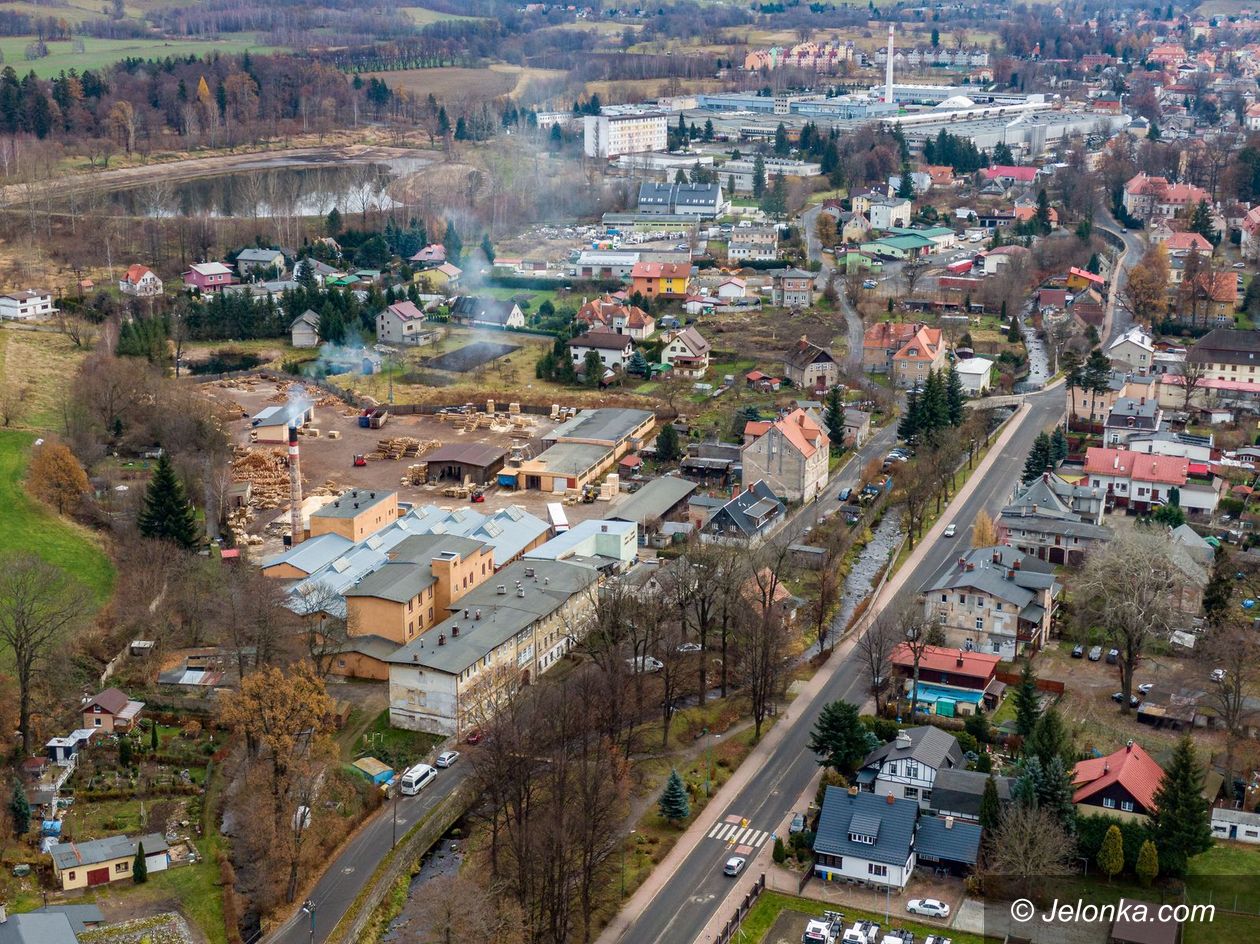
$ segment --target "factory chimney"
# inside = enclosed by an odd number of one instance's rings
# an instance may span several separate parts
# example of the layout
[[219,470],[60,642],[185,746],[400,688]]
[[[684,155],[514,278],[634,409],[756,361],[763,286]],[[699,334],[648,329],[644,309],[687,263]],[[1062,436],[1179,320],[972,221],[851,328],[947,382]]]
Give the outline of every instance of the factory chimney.
[[886,72],[885,102],[889,104],[893,104],[894,48],[894,25],[890,23],[888,33]]
[[302,493],[299,461],[298,430],[296,425],[290,425],[288,432],[288,455],[290,490],[291,545],[295,546],[303,541],[302,518]]

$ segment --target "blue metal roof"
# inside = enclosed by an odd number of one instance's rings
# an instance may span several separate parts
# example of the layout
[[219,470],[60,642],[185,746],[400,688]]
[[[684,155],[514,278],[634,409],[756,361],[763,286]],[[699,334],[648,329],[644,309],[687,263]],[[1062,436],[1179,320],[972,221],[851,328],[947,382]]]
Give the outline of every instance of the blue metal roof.
[[[918,803],[912,800],[881,797],[865,792],[850,793],[841,787],[829,786],[826,791],[813,849],[818,853],[852,857],[891,865],[904,866],[909,858],[914,842],[915,825],[919,812]],[[872,844],[852,842],[849,838],[850,832],[871,828],[872,818],[878,822],[876,841]]]

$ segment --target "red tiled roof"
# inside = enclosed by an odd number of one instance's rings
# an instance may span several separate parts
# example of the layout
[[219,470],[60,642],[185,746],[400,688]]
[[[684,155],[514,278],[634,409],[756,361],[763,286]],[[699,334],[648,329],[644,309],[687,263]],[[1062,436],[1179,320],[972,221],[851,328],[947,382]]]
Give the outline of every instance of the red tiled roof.
[[878,322],[867,328],[864,334],[864,347],[898,348],[914,336],[916,325],[908,323]]
[[1036,178],[1037,168],[1025,166],[998,165],[989,168],[985,168],[980,171],[981,176],[986,180],[990,180],[1000,177],[1007,177],[1020,182],[1030,183]]
[[133,264],[126,269],[125,280],[131,284],[138,284],[143,277],[151,271],[148,267],[141,264]]
[[1123,788],[1148,812],[1155,810],[1154,798],[1163,776],[1163,770],[1146,751],[1133,741],[1128,746],[1107,756],[1080,761],[1073,769],[1072,782],[1074,787],[1073,802],[1080,803],[1111,786],[1117,784]]
[[758,438],[766,433],[770,429],[773,424],[771,421],[750,421],[746,422],[744,429],[744,435],[753,439]]
[[1071,267],[1069,270],[1069,275],[1083,278],[1088,281],[1098,285],[1106,284],[1102,276],[1077,267]]
[[[980,678],[986,680],[995,674],[1000,657],[996,655],[974,652],[968,652],[951,647],[935,646],[927,646],[921,656],[919,664],[920,671],[943,672]],[[913,667],[913,656],[907,643],[900,643],[893,651],[890,658],[891,663],[896,666]]]
[[813,420],[805,410],[798,408],[774,422],[773,426],[806,458],[812,457],[820,448],[824,449],[829,446],[830,440],[819,425]]
[[1166,248],[1170,251],[1192,249],[1210,254],[1212,250],[1211,243],[1198,232],[1173,232],[1165,241]]
[[632,278],[687,278],[690,273],[690,265],[681,263],[644,262],[638,262],[632,267],[631,274]]
[[942,334],[941,329],[921,326],[910,340],[905,343],[894,355],[894,360],[911,361],[934,361],[939,354],[942,341]]
[[1086,474],[1096,474],[1158,484],[1184,485],[1188,474],[1188,462],[1185,458],[1153,455],[1114,448],[1089,447],[1086,454],[1085,469]]

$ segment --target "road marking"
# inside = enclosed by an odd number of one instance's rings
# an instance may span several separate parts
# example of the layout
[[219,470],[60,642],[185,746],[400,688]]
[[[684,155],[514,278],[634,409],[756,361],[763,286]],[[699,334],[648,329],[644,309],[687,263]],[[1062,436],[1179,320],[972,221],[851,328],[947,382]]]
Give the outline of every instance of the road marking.
[[708,834],[708,838],[715,839],[733,846],[738,844],[743,848],[753,849],[761,846],[771,834],[767,831],[738,825],[738,823],[718,823],[712,827]]

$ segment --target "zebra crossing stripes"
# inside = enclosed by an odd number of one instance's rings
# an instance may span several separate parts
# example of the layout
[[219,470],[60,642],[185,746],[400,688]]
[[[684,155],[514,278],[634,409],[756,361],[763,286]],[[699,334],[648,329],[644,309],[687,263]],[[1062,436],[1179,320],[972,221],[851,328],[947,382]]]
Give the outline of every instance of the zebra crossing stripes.
[[748,827],[742,827],[738,822],[734,823],[721,822],[715,825],[708,834],[709,837],[726,843],[757,848],[770,836],[769,832]]

